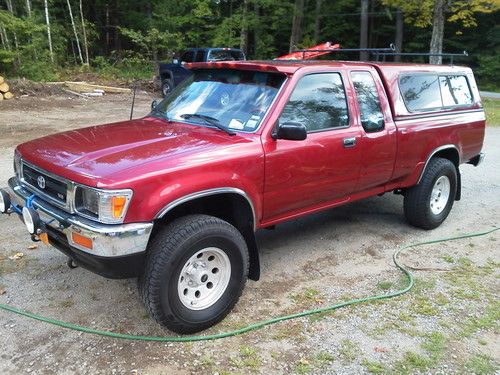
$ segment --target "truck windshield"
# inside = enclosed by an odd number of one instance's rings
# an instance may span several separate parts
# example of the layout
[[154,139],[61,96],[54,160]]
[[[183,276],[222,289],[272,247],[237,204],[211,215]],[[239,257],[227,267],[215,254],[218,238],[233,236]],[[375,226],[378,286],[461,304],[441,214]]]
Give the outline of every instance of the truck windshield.
[[[203,69],[201,70],[194,70],[193,74],[178,86],[161,102],[157,106],[151,115],[164,117],[169,120],[192,123],[205,126],[222,127],[229,130],[252,132],[258,128],[263,118],[277,94],[285,79],[285,75],[274,73],[228,69]],[[213,123],[217,121],[217,126]]]

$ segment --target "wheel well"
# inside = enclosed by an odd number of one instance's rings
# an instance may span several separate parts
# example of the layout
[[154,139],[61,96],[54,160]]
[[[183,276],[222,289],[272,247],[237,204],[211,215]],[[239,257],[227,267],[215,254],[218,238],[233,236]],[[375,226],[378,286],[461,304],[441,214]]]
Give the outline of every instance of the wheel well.
[[161,79],[162,81],[166,79],[172,79],[172,74],[169,70],[168,72],[162,72],[161,75]]
[[457,174],[457,189],[455,199],[457,201],[461,199],[461,176],[459,168],[460,162],[460,158],[458,150],[454,147],[450,147],[439,151],[432,155],[431,159],[437,157],[450,160],[455,166]]
[[458,151],[454,148],[448,148],[439,151],[435,153],[432,157],[440,157],[452,161],[457,168],[457,170],[460,162],[459,155]]
[[191,214],[204,214],[216,217],[228,222],[238,229],[243,236],[247,244],[249,252],[250,260],[249,278],[253,280],[258,280],[260,276],[260,263],[254,230],[255,220],[252,208],[249,201],[242,195],[235,193],[224,193],[220,194],[211,195],[190,200],[171,209],[155,222],[152,235],[154,236],[160,227],[178,218]]

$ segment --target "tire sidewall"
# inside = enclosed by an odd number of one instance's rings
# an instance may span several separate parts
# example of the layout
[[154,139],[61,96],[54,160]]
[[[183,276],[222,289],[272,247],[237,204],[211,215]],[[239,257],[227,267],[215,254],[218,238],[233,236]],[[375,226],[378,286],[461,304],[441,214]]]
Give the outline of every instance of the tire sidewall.
[[[172,82],[170,79],[166,79],[162,81],[161,90],[162,90],[162,94],[165,98],[168,94],[170,94],[173,88]],[[168,87],[168,91],[166,92],[165,93],[165,88]]]
[[[454,202],[457,188],[457,173],[454,165],[450,161],[449,163],[443,164],[439,170],[432,176],[428,186],[426,197],[426,202],[427,218],[434,226],[438,226],[440,224],[446,219],[450,212]],[[442,212],[436,215],[432,211],[430,206],[430,202],[432,191],[434,187],[436,182],[442,175],[448,177],[450,184],[450,193],[445,207]]]
[[[197,233],[177,248],[170,258],[168,264],[163,267],[160,276],[164,281],[160,289],[160,302],[165,315],[173,315],[178,320],[185,324],[192,325],[210,326],[221,320],[227,313],[228,307],[232,308],[236,301],[235,296],[239,296],[240,290],[246,279],[245,270],[247,269],[241,247],[247,245],[242,241],[235,241],[234,234],[224,228],[212,228]],[[225,252],[229,259],[231,266],[231,273],[228,285],[219,300],[207,308],[200,310],[192,310],[186,307],[181,301],[178,294],[178,281],[183,267],[191,256],[200,250],[209,247],[216,247]]]

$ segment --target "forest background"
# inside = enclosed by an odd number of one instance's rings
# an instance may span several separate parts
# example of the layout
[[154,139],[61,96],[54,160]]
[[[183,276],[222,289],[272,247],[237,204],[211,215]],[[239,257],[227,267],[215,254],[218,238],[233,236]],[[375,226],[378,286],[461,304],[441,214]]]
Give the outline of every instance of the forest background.
[[[343,48],[386,47],[392,42],[402,52],[469,52],[469,57],[455,59],[456,63],[470,66],[474,69],[481,89],[500,92],[500,0],[215,0],[0,0],[0,75],[25,78],[36,81],[53,81],[69,79],[80,73],[92,73],[107,79],[131,80],[136,79],[152,79],[160,61],[168,61],[188,47],[241,47],[250,59],[271,59],[290,51],[329,41],[340,44]],[[353,60],[370,58],[369,55],[344,54],[327,57]],[[400,57],[400,61],[429,62],[429,57]],[[430,62],[440,63],[440,57],[433,57]]]

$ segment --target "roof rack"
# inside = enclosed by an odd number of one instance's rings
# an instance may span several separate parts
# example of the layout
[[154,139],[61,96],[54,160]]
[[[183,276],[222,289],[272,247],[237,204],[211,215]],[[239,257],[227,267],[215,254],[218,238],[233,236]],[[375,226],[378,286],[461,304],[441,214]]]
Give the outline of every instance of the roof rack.
[[376,61],[379,61],[379,57],[381,56],[385,57],[386,56],[424,56],[428,57],[433,56],[450,57],[450,65],[452,65],[454,60],[454,57],[466,57],[470,55],[466,52],[468,51],[464,51],[460,53],[423,53],[415,52],[417,53],[399,52],[387,52],[373,53],[376,57]]
[[392,42],[388,48],[347,48],[325,49],[309,49],[295,50],[291,52],[295,52],[302,53],[303,60],[305,59],[306,53],[313,52],[324,52],[328,53],[347,52],[367,52],[375,56],[375,61],[380,61],[380,57],[393,56],[423,56],[428,57],[433,56],[450,57],[450,64],[453,64],[454,57],[466,57],[470,55],[465,51],[458,53],[440,53],[400,52],[395,52],[396,49],[394,44]]
[[395,51],[395,46],[391,43],[388,48],[346,48],[324,49],[309,49],[293,50],[292,53],[301,53],[304,60],[307,53],[312,52],[324,52],[331,53],[336,52],[334,53],[341,52],[368,52],[374,54],[374,55],[393,52]]

